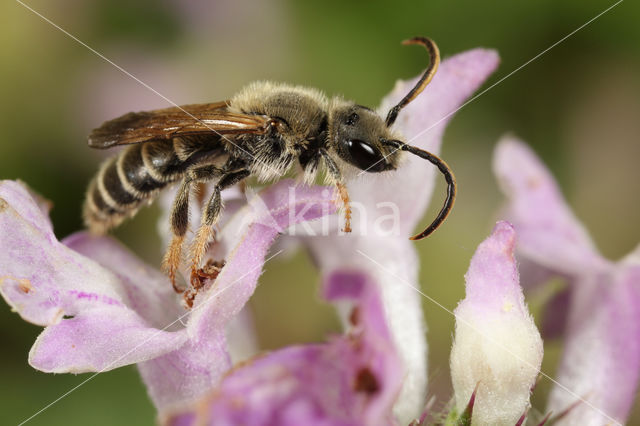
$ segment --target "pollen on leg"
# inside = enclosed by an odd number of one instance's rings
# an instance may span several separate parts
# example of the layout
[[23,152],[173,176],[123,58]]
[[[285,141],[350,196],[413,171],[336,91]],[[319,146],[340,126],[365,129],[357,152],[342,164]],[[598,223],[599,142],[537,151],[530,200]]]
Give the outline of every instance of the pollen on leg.
[[343,232],[348,233],[352,232],[351,226],[351,222],[352,212],[350,204],[350,200],[347,189],[346,185],[342,183],[337,183],[336,186],[338,190],[339,195],[344,208],[345,226],[344,224]]
[[185,237],[174,235],[165,255],[162,264],[162,268],[168,275],[174,289],[177,293],[182,293],[184,290],[178,287],[176,283],[176,272],[180,264],[182,257],[182,247]]

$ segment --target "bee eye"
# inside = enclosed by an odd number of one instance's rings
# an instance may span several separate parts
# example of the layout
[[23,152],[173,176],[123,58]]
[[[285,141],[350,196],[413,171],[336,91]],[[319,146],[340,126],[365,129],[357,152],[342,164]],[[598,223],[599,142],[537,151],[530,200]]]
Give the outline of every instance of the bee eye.
[[355,124],[359,119],[359,115],[358,114],[354,112],[346,119],[345,124],[351,126]]
[[379,151],[369,144],[359,139],[347,140],[346,145],[352,160],[351,163],[362,169],[371,172],[380,172],[385,170],[386,164],[384,158]]

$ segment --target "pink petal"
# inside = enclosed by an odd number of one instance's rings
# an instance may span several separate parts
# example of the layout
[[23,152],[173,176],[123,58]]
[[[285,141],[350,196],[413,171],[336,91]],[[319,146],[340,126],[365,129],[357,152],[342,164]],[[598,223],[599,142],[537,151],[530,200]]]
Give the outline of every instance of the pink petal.
[[44,234],[48,234],[52,232],[52,226],[48,214],[52,204],[38,194],[21,181],[2,180],[0,183],[0,213],[4,213],[7,206],[16,209],[19,215],[40,232]]
[[[405,377],[404,386],[394,411],[399,422],[406,423],[420,415],[425,400],[427,375],[425,329],[417,276],[418,264],[413,243],[408,240],[409,234],[423,215],[433,188],[435,167],[421,159],[408,155],[398,171],[381,175],[365,174],[348,183],[349,193],[354,203],[353,235],[337,237],[312,237],[307,242],[324,276],[329,276],[333,271],[348,267],[374,274],[383,294],[388,323],[392,331],[394,342],[403,360],[404,368],[412,373]],[[430,85],[400,113],[395,128],[411,143],[435,153],[439,151],[445,126],[454,111],[475,91],[497,66],[499,56],[492,50],[476,49],[445,60]],[[416,79],[398,83],[392,94],[383,100],[381,110],[384,115],[388,108],[406,94],[415,83]]]
[[[260,194],[267,208],[257,216],[247,207],[231,219],[243,225],[228,224],[230,229],[238,229],[239,241],[226,258],[226,265],[211,287],[200,293],[195,301],[187,327],[187,332],[191,339],[189,344],[171,353],[138,366],[152,398],[161,413],[178,404],[184,403],[204,394],[214,386],[231,365],[227,350],[226,331],[229,324],[238,314],[255,290],[268,250],[281,229],[285,229],[292,224],[315,219],[336,210],[331,192],[321,187],[302,187],[289,180],[284,180],[270,187]],[[288,204],[290,187],[296,192],[296,203]],[[275,226],[264,225],[272,220]]]
[[137,365],[150,397],[161,416],[168,411],[200,398],[214,388],[224,374],[229,371],[232,365],[227,349],[224,330],[217,332],[210,332],[206,335],[194,336],[178,349]]
[[[347,236],[345,237],[313,237],[307,241],[315,261],[324,276],[329,278],[336,271],[348,269],[374,276],[381,292],[385,307],[386,321],[392,333],[394,344],[401,357],[404,369],[411,374],[405,375],[403,388],[394,411],[399,423],[408,423],[420,414],[426,398],[427,363],[426,330],[421,304],[420,285],[418,281],[418,261],[413,242],[404,238]],[[349,311],[340,310],[344,325],[348,324]]]
[[566,344],[556,380],[561,384],[554,387],[550,396],[548,410],[559,413],[578,402],[557,424],[567,425],[580,424],[608,424],[614,421],[625,423],[636,395],[640,370],[640,261],[633,266],[624,263],[609,273],[585,277],[575,284],[569,314]]
[[[66,246],[96,262],[117,276],[126,296],[126,304],[145,320],[150,325],[157,328],[164,328],[176,318],[187,313],[181,305],[181,300],[174,291],[167,277],[156,269],[143,262],[125,247],[114,239],[106,237],[96,237],[84,232],[80,232],[67,237],[62,241]],[[178,324],[169,328],[170,331],[182,328]]]
[[65,319],[60,323],[46,328],[34,343],[29,355],[29,363],[36,369],[47,372],[62,373],[102,372],[126,365],[142,362],[160,356],[181,346],[186,342],[188,337],[185,332],[166,332],[151,327],[133,311],[120,308],[94,306],[85,311],[81,311],[73,318]]
[[[217,260],[224,259],[241,237],[240,233],[244,224],[240,221],[233,221],[233,230],[228,225],[231,220],[247,203],[247,198],[245,192],[251,192],[250,188],[242,189],[237,185],[222,191],[221,197],[224,204],[223,213],[216,225],[216,244],[211,244],[205,256]],[[234,363],[244,360],[257,353],[257,338],[253,325],[250,309],[247,305],[227,326],[228,348]],[[169,244],[171,238],[169,223],[170,214],[177,188],[172,188],[163,192],[159,199],[162,214],[158,221],[158,230],[165,247]],[[203,206],[199,197],[203,197],[205,204],[213,190],[214,183],[209,183],[204,185],[198,194],[193,194],[190,203],[189,230],[197,230],[200,225]],[[185,281],[189,281],[191,270],[189,265],[186,261],[179,270]],[[196,232],[189,232],[184,246],[188,247],[191,243],[188,238]],[[255,199],[261,198],[254,194]]]
[[300,197],[289,215],[286,202],[292,182],[284,181],[265,192],[264,199],[269,208],[265,213],[275,218],[278,228],[269,228],[264,217],[239,218],[244,225],[239,243],[227,258],[228,262],[213,288],[200,293],[185,329],[177,317],[185,312],[179,307],[167,279],[135,258],[130,253],[108,238],[95,238],[85,234],[74,235],[65,241],[68,247],[56,240],[41,207],[22,185],[7,181],[0,183],[0,237],[7,249],[0,254],[0,290],[7,301],[28,321],[47,326],[34,345],[30,354],[30,364],[44,371],[65,372],[104,371],[131,363],[138,363],[153,400],[160,410],[203,394],[213,386],[230,366],[225,337],[225,326],[235,317],[255,288],[268,249],[279,230],[293,223],[313,219],[336,209],[330,193],[323,188],[295,188]]
[[[548,410],[558,413],[570,409],[557,424],[600,424],[625,421],[635,396],[640,368],[640,249],[616,265],[600,256],[586,232],[565,203],[551,175],[525,144],[512,138],[504,138],[496,149],[494,168],[506,194],[510,199],[504,214],[513,221],[519,233],[518,250],[526,261],[544,271],[562,275],[569,280],[571,296],[569,300],[556,299],[558,306],[548,306],[555,328],[566,327],[566,344],[555,385],[550,396]],[[566,318],[562,315],[564,310],[568,310]]]
[[463,303],[468,304],[472,309],[481,310],[489,314],[499,313],[506,307],[505,303],[509,305],[508,311],[516,310],[519,315],[528,316],[528,311],[524,303],[524,296],[519,285],[519,278],[514,256],[515,240],[516,235],[512,226],[505,222],[498,222],[494,228],[492,235],[479,246],[471,261],[469,269],[465,277],[466,283],[466,296]]
[[259,343],[253,316],[250,306],[247,305],[239,312],[237,316],[230,321],[226,328],[227,348],[233,365],[244,361],[256,355],[259,351]]
[[505,137],[499,142],[494,155],[494,170],[503,191],[508,198],[508,202],[502,216],[513,223],[518,231],[519,239],[518,251],[529,259],[551,270],[569,275],[583,273],[587,270],[598,270],[609,264],[600,256],[586,231],[568,207],[560,191],[551,174],[530,149],[522,142],[512,137]]
[[489,238],[481,243],[473,257],[466,277],[466,297],[454,311],[456,318],[456,332],[451,354],[451,375],[458,412],[463,412],[473,395],[476,396],[473,412],[473,422],[479,424],[515,424],[530,407],[530,391],[539,373],[543,354],[542,340],[525,304],[514,257],[515,232],[512,226],[505,222],[498,222]]
[[168,424],[203,424],[300,425],[313,424],[332,425],[391,424],[390,410],[401,384],[401,371],[398,358],[389,342],[390,335],[385,323],[382,305],[374,284],[360,273],[338,272],[328,280],[324,295],[331,300],[352,303],[357,311],[353,316],[353,329],[349,335],[334,338],[325,344],[290,347],[265,355],[239,367],[225,377],[218,388],[194,409],[169,417]]
[[[236,315],[254,291],[257,279],[262,272],[261,266],[269,248],[278,234],[283,230],[294,224],[312,220],[335,212],[336,206],[331,192],[322,187],[297,186],[292,180],[284,180],[266,189],[260,195],[267,209],[260,212],[260,216],[251,216],[251,222],[238,232],[242,239],[227,256],[227,264],[216,280],[215,290],[203,294],[204,298],[197,298],[194,311],[189,326],[192,331],[200,327],[207,329],[226,323]],[[289,204],[289,188],[295,189],[296,197],[293,204]],[[247,224],[247,220],[241,213],[231,220]],[[254,215],[253,211],[245,209],[249,215]],[[233,286],[233,290],[227,291],[228,286]],[[235,227],[230,224],[230,229]]]
[[[25,320],[47,327],[39,337],[30,352],[30,362],[35,368],[50,372],[70,372],[101,371],[151,358],[180,346],[186,337],[160,333],[154,328],[130,306],[135,287],[128,287],[113,273],[56,240],[42,206],[23,185],[5,180],[0,186],[3,209],[0,213],[0,239],[6,248],[0,255],[0,268],[3,279],[0,290],[7,301]],[[105,239],[96,239],[100,243],[112,246],[113,254],[123,268],[135,266],[129,278],[137,282],[141,274],[135,275],[142,264],[115,244]],[[89,238],[85,235],[73,237],[76,242]],[[148,341],[147,345],[134,351],[141,341]],[[141,303],[146,301],[142,298],[138,298]]]
[[[53,234],[49,221],[29,192],[22,184],[3,180],[0,184],[0,238],[3,248],[0,254],[0,291],[9,304],[27,321],[41,325],[57,324],[64,314],[73,314],[91,301],[87,298],[71,291],[75,289],[85,288],[85,293],[100,294],[99,302],[107,304],[123,304],[123,295],[118,293],[112,285],[116,280],[110,273],[91,261],[67,248],[58,242]],[[86,276],[99,279],[85,284]]]

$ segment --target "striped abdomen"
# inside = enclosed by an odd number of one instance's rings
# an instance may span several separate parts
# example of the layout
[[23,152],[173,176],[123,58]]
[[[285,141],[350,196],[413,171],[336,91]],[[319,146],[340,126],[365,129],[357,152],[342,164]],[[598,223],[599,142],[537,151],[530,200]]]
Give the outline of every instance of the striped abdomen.
[[[151,202],[162,188],[182,178],[186,170],[190,166],[205,153],[212,154],[212,146],[199,139],[176,138],[172,141],[155,141],[132,145],[117,155],[107,160],[90,183],[84,204],[83,215],[86,226],[94,233],[103,233],[119,224],[125,219],[133,216],[142,206]],[[214,151],[219,150],[220,145],[215,145]]]

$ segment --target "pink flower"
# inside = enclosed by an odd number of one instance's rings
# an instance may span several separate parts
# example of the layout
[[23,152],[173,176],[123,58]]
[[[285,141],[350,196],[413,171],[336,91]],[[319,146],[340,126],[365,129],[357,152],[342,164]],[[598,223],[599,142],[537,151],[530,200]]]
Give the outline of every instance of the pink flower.
[[512,222],[518,234],[517,251],[522,263],[523,283],[533,285],[551,275],[564,276],[568,285],[547,307],[544,329],[551,335],[564,335],[565,344],[556,384],[551,392],[547,409],[557,414],[566,413],[556,424],[568,424],[597,425],[614,422],[625,423],[636,393],[640,368],[640,247],[619,262],[609,261],[600,255],[586,231],[566,204],[553,177],[531,150],[523,143],[511,137],[505,137],[495,150],[494,170],[508,201],[502,215]]
[[473,256],[466,278],[466,297],[455,310],[456,322],[455,338],[451,354],[451,370],[457,413],[463,413],[473,395],[475,399],[472,414],[473,424],[515,425],[530,407],[530,393],[539,373],[543,354],[543,345],[539,333],[525,304],[514,256],[515,232],[512,226],[505,222],[498,222],[491,236],[480,245]]
[[[0,236],[4,249],[0,255],[0,294],[24,320],[46,327],[30,351],[29,362],[33,367],[45,372],[70,373],[110,370],[128,364],[137,364],[153,401],[160,412],[206,394],[232,366],[227,347],[226,329],[254,291],[267,251],[277,234],[277,228],[260,225],[264,218],[254,217],[240,231],[240,235],[226,259],[227,263],[213,286],[198,296],[191,312],[185,311],[164,275],[143,263],[111,238],[92,237],[85,233],[75,234],[58,243],[47,216],[47,206],[32,195],[23,184],[3,180],[0,184]],[[300,220],[311,220],[334,210],[332,199],[322,187],[312,188],[296,187],[299,204],[289,206],[295,211],[306,210]],[[261,194],[272,220],[282,227],[288,227],[289,211],[281,208],[292,182],[284,180]]]
[[[425,404],[427,385],[427,345],[425,337],[426,329],[422,312],[418,278],[418,261],[414,241],[407,240],[427,209],[437,175],[437,170],[417,157],[407,156],[397,172],[392,174],[364,175],[347,184],[352,200],[360,205],[360,209],[355,209],[352,223],[353,233],[337,237],[314,237],[307,239],[312,255],[325,277],[330,277],[334,271],[349,268],[368,275],[380,288],[384,306],[384,311],[394,342],[402,360],[405,373],[402,390],[394,408],[395,416],[402,425],[419,416]],[[444,60],[432,81],[422,94],[406,107],[398,117],[395,127],[409,143],[436,154],[440,151],[444,130],[451,116],[497,67],[499,59],[495,50],[475,49]],[[378,111],[385,112],[413,87],[415,79],[397,83],[391,94],[384,98]],[[348,325],[347,313],[343,312],[343,323]],[[390,217],[400,218],[397,222],[390,221]],[[336,223],[334,229],[340,229]]]
[[210,395],[192,408],[169,417],[168,423],[174,425],[197,424],[298,425],[328,425],[393,424],[391,410],[402,382],[401,366],[384,319],[383,307],[376,285],[365,276],[357,272],[337,272],[328,279],[323,292],[326,299],[333,302],[347,303],[350,311],[350,329],[345,335],[331,338],[327,343],[321,344],[287,347],[253,359],[230,372]]

